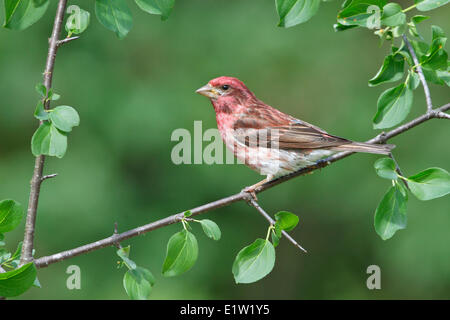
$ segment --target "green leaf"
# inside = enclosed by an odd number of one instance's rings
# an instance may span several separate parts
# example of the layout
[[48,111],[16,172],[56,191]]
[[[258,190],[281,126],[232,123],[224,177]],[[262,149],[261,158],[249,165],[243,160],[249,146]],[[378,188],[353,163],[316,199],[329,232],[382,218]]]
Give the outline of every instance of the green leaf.
[[377,6],[380,10],[378,11],[381,15],[381,8],[382,8],[386,5],[387,1],[383,0],[353,0],[347,2],[343,9],[339,12],[337,17],[339,23],[345,26],[350,26],[375,27],[368,24],[375,24],[378,22],[376,20],[382,17],[377,17],[377,10],[370,10],[375,7],[371,6]]
[[161,15],[161,20],[167,20],[175,4],[175,0],[135,0],[136,4],[144,11],[151,14]]
[[86,30],[90,22],[90,14],[89,12],[82,9],[75,5],[71,5],[69,9],[71,13],[66,22],[65,27],[66,32],[70,35],[75,34],[80,34]]
[[61,96],[58,94],[54,92],[52,88],[50,88],[48,96],[48,99],[55,101],[60,99]]
[[392,82],[400,80],[403,76],[404,64],[404,59],[401,55],[398,54],[394,55],[389,55],[385,58],[382,66],[377,73],[373,78],[369,80],[369,86],[376,86],[383,83]]
[[32,148],[32,152],[34,156],[44,155],[53,156],[60,158],[64,156],[67,149],[67,138],[66,134],[60,131],[52,124],[46,121],[37,129],[32,138],[31,144]]
[[150,271],[144,268],[136,267],[135,269],[131,269],[126,272],[123,279],[123,285],[127,294],[131,299],[136,300],[146,300],[149,296],[154,285],[155,281],[154,277]]
[[117,254],[122,260],[125,264],[130,270],[135,269],[137,268],[136,263],[130,259],[129,258],[130,246],[129,246],[118,249],[116,252]]
[[430,47],[427,53],[420,57],[420,63],[424,66],[422,67],[427,67],[434,70],[441,69],[446,71],[448,66],[447,59],[448,61],[448,56],[447,52],[443,49],[445,45],[447,39],[444,34],[443,30],[437,26],[432,26],[432,42]]
[[70,132],[74,126],[78,126],[80,122],[79,116],[76,110],[69,106],[59,106],[54,108],[50,114],[50,119],[55,127],[62,131],[66,132]]
[[43,98],[45,98],[47,95],[47,89],[44,84],[40,83],[36,84],[35,88],[37,93]]
[[377,174],[381,177],[387,179],[393,180],[397,180],[396,166],[394,161],[390,158],[384,157],[386,158],[381,158],[376,161],[374,165]]
[[410,111],[413,100],[413,92],[403,83],[398,86],[384,91],[380,96],[377,103],[377,112],[373,119],[374,129],[380,129],[389,128],[398,124],[404,120]]
[[192,214],[193,213],[189,210],[185,212],[184,213],[184,217],[190,217]]
[[279,16],[279,22],[278,26],[288,28],[307,21],[313,16],[317,13],[320,5],[320,1],[316,0],[276,0],[276,9]]
[[420,15],[416,15],[410,19],[412,20],[411,21],[415,24],[417,25],[419,23],[430,18],[429,16]]
[[422,68],[424,76],[426,80],[426,81],[439,85],[444,85],[445,83],[438,75],[439,70],[434,70],[424,67]]
[[429,200],[444,196],[450,192],[450,174],[446,170],[439,168],[430,168],[408,178],[408,184],[412,193],[420,200]]
[[276,223],[279,225],[281,229],[286,231],[290,231],[295,228],[299,221],[299,217],[294,214],[286,211],[281,211],[277,213],[276,212],[275,217]]
[[352,25],[346,26],[339,23],[337,23],[333,25],[333,27],[334,31],[339,32],[339,31],[343,31],[354,28],[359,27],[356,25]]
[[0,246],[4,246],[5,244],[4,238],[4,234],[2,233],[0,233]]
[[383,25],[393,27],[402,25],[406,23],[406,14],[402,12],[402,9],[400,5],[396,3],[387,3],[383,8],[383,13],[381,19],[381,21]]
[[440,70],[437,70],[436,72],[436,76],[448,86],[450,86],[450,67],[449,69],[444,71]]
[[220,240],[221,236],[221,231],[217,224],[213,221],[208,219],[202,219],[204,220],[199,220],[199,222],[201,225],[205,234],[210,238],[214,240]]
[[268,240],[258,239],[250,245],[242,249],[238,254],[233,264],[232,271],[236,283],[252,283],[261,279],[271,272],[275,263],[275,250],[272,244]]
[[398,230],[406,228],[407,220],[406,211],[407,195],[403,191],[397,182],[395,185],[390,188],[381,201],[378,206],[375,213],[374,222],[375,229],[378,235],[384,240],[391,238],[395,233]]
[[101,24],[111,31],[115,32],[119,39],[123,39],[128,33],[132,27],[132,16],[130,10],[127,5],[126,0],[95,0],[95,11],[97,18]]
[[18,269],[3,273],[0,273],[0,296],[9,297],[14,297],[20,295],[29,289],[33,284],[36,278],[36,268],[32,262],[24,265]]
[[271,236],[273,245],[275,247],[277,247],[279,243],[280,239],[280,238],[275,231],[276,230],[272,230]]
[[20,0],[5,0],[4,3],[5,17],[5,21],[3,27],[14,30],[22,30],[27,28],[39,20],[45,13],[48,7],[50,1],[46,0],[44,1]]
[[410,90],[414,90],[418,87],[420,83],[420,79],[417,73],[413,72],[409,70],[408,72],[409,76],[408,84],[407,85]]
[[177,276],[187,271],[192,268],[196,261],[198,256],[198,246],[196,238],[193,234],[186,230],[182,230],[172,236],[169,240],[167,247],[167,251],[165,260],[163,265],[162,274],[167,277]]
[[42,101],[40,100],[37,105],[35,110],[34,117],[38,119],[44,121],[49,119],[49,113],[44,109],[44,105]]
[[13,200],[8,199],[0,201],[0,233],[8,232],[16,228],[21,221],[23,214],[23,209],[21,204]]
[[432,10],[439,7],[444,5],[450,2],[450,0],[415,0],[416,5],[417,4],[416,8],[420,11],[427,11]]

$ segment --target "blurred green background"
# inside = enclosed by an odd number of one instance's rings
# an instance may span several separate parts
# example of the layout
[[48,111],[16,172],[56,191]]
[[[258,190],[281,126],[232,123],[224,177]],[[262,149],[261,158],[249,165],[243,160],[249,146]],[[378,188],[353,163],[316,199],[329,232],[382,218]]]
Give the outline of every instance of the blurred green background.
[[[194,120],[203,120],[203,129],[216,128],[215,115],[209,101],[193,92],[212,78],[223,75],[239,77],[262,100],[286,112],[324,128],[331,133],[362,142],[377,134],[371,123],[378,97],[389,85],[369,89],[367,82],[377,71],[389,49],[387,45],[380,47],[377,36],[364,29],[335,33],[332,28],[341,0],[323,4],[318,15],[305,24],[288,29],[278,28],[274,1],[189,0],[178,1],[168,22],[144,13],[130,0],[135,25],[125,40],[119,40],[95,19],[93,1],[69,1],[91,12],[91,24],[81,39],[64,46],[58,52],[54,76],[54,89],[63,97],[56,103],[75,107],[81,115],[81,125],[70,134],[68,152],[63,159],[47,158],[45,173],[59,173],[58,177],[43,184],[39,206],[35,244],[37,258],[110,236],[117,220],[120,232],[232,194],[260,180],[261,176],[242,165],[173,165],[170,151],[177,143],[169,140],[174,129],[185,128],[192,132]],[[271,215],[280,210],[292,211],[300,217],[300,225],[292,234],[310,252],[305,255],[285,240],[278,246],[275,269],[263,280],[251,285],[235,285],[230,268],[238,251],[266,233],[268,224],[256,211],[242,202],[201,215],[217,222],[224,233],[219,243],[206,238],[197,224],[193,226],[200,248],[199,258],[193,269],[180,277],[162,278],[161,269],[169,236],[181,229],[181,225],[173,225],[124,242],[131,245],[131,258],[154,273],[157,281],[152,294],[153,299],[328,299],[450,298],[450,197],[422,202],[411,196],[408,205],[408,227],[388,241],[381,241],[373,227],[374,210],[391,183],[376,176],[372,167],[377,155],[358,154],[311,175],[294,179],[259,195],[260,203]],[[0,29],[0,199],[12,198],[26,205],[34,160],[30,150],[30,139],[38,123],[32,116],[38,97],[34,87],[42,78],[56,2],[52,3],[42,20],[23,32]],[[121,283],[125,269],[117,269],[115,248],[110,247],[40,269],[38,275],[42,288],[34,288],[19,298],[34,299],[128,299]],[[405,174],[410,175],[432,166],[450,169],[450,156],[448,122],[434,119],[390,141],[396,145],[395,154]],[[450,33],[449,5],[428,13],[433,17],[420,25],[419,29],[429,40],[433,23]],[[81,290],[67,290],[65,269],[73,263],[81,267]],[[366,268],[373,264],[381,266],[382,290],[368,290]],[[450,102],[449,88],[430,85],[435,106]],[[426,111],[423,92],[417,89],[410,119]],[[18,229],[6,235],[7,245],[13,250],[23,236],[24,220]],[[413,1],[402,1],[404,8]]]

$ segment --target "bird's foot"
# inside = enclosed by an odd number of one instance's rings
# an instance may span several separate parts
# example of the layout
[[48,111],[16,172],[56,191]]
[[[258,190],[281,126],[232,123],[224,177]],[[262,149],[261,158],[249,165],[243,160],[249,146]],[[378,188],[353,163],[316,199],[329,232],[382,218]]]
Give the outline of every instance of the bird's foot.
[[256,189],[257,189],[261,186],[269,181],[273,178],[272,176],[268,176],[267,178],[251,186],[249,186],[245,188],[240,192],[244,192],[247,193],[253,198],[253,200],[257,201],[256,193]]
[[[250,187],[246,187],[240,191],[243,193],[245,193],[254,200],[256,201],[258,200],[256,195],[254,186],[248,186]],[[249,198],[248,200],[250,200]]]

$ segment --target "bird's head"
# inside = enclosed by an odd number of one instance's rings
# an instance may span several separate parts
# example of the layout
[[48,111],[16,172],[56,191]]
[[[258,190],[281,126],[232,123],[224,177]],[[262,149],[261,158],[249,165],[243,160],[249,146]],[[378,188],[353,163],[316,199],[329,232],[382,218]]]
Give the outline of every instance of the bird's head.
[[250,100],[256,99],[251,91],[237,78],[223,76],[211,80],[204,86],[195,91],[196,92],[209,98],[212,102],[217,112],[220,109],[225,112],[228,108],[231,113],[236,106],[244,104]]

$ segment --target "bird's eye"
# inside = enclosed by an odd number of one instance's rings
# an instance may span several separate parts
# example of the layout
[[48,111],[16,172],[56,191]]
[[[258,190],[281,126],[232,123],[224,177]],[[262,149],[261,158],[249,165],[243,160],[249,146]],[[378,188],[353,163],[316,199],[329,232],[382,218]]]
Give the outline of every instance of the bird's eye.
[[223,85],[222,88],[224,90],[228,90],[230,86],[228,85]]

